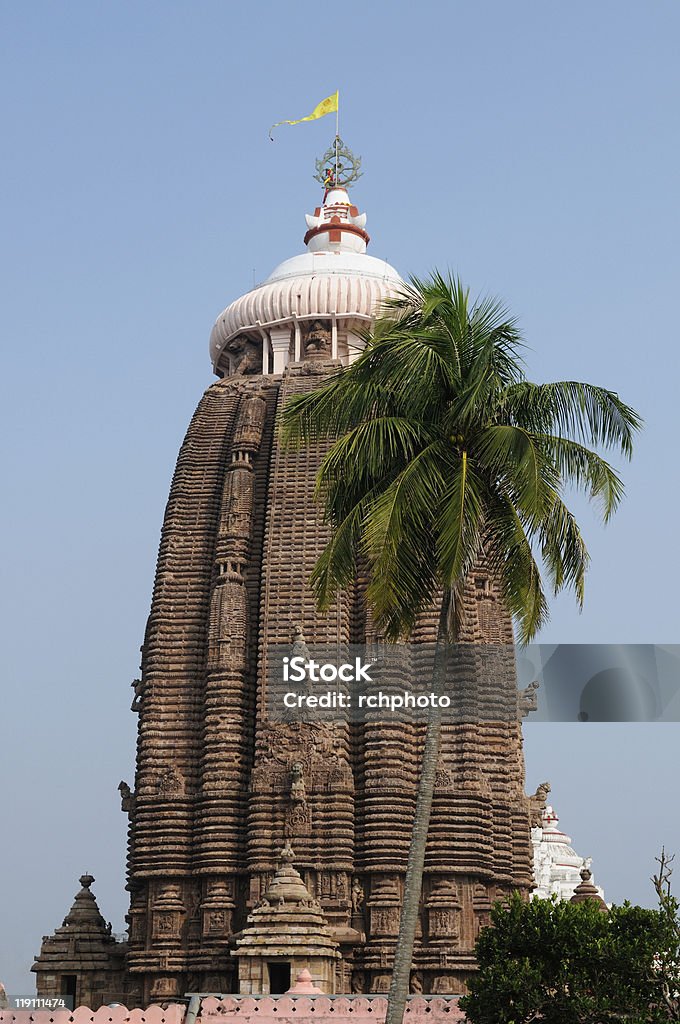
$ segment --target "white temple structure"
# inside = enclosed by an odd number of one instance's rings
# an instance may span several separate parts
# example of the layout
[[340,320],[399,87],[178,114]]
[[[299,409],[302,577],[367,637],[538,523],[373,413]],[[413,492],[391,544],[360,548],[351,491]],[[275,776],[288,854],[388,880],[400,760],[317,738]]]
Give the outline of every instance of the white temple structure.
[[[572,839],[558,828],[559,820],[552,806],[547,805],[542,814],[542,827],[532,828],[532,839],[534,855],[534,872],[536,887],[530,898],[548,899],[554,895],[560,900],[570,900],[577,886],[582,880],[580,872],[584,866],[590,868],[590,859],[579,856],[571,846]],[[594,886],[599,894],[604,900],[604,890],[599,886]]]
[[338,359],[345,365],[352,363],[364,347],[362,332],[370,326],[382,301],[403,289],[404,281],[391,265],[366,253],[369,236],[365,230],[366,216],[353,205],[345,188],[338,186],[328,190],[322,205],[306,216],[308,230],[303,238],[308,251],[281,262],[264,282],[230,304],[218,317],[211,334],[210,349],[214,371],[219,376],[254,374],[282,374],[289,365],[305,357]]

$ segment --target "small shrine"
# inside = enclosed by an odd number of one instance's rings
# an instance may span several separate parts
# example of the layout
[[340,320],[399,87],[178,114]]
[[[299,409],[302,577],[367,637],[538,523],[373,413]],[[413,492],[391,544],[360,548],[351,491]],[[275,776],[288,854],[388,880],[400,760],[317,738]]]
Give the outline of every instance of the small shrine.
[[38,991],[43,997],[67,996],[72,1008],[82,1005],[91,1006],[121,1000],[124,989],[124,962],[128,944],[118,941],[112,933],[111,924],[105,922],[91,889],[94,877],[88,873],[80,877],[81,888],[61,926],[50,936],[43,936],[41,950],[32,968],[35,974]]
[[248,917],[246,927],[235,936],[239,968],[239,990],[241,994],[259,993],[280,994],[290,990],[293,978],[299,978],[302,971],[308,970],[310,976],[304,979],[328,995],[335,992],[335,966],[340,956],[338,944],[333,938],[320,904],[310,893],[298,871],[293,867],[294,855],[290,842],[280,851],[278,868],[264,895]]

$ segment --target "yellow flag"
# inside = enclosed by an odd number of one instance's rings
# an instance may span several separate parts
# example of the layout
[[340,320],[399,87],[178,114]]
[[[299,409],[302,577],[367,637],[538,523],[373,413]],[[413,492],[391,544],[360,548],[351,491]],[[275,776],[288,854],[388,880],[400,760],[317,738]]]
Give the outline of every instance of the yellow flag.
[[294,125],[307,121],[313,120],[338,111],[338,107],[339,91],[336,92],[323,100],[316,106],[310,115],[297,120],[288,120],[276,123],[270,128],[269,135],[272,139],[271,131],[276,127],[283,124]]

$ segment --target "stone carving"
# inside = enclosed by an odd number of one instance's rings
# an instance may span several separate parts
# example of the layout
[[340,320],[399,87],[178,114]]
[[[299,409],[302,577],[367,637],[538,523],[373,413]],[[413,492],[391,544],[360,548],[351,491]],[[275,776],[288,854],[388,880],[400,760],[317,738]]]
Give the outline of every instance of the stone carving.
[[366,990],[366,976],[364,971],[353,971],[351,978],[351,990],[352,994],[363,994]]
[[173,766],[168,766],[165,770],[158,775],[156,783],[156,792],[158,796],[168,797],[184,793],[184,780],[177,770]]
[[121,797],[121,810],[129,814],[134,811],[135,803],[135,795],[131,790],[129,785],[125,782],[121,781],[118,787]]
[[303,765],[299,762],[295,762],[292,767],[291,772],[291,780],[290,799],[293,804],[300,803],[304,803],[306,799],[305,785],[303,775]]
[[254,342],[245,335],[239,335],[227,343],[226,348],[232,358],[232,376],[239,376],[262,373],[262,361],[261,346]]
[[[248,339],[229,355],[237,373],[206,390],[180,451],[163,526],[154,592],[142,657],[136,794],[121,791],[121,799],[136,799],[129,827],[130,951],[134,972],[121,965],[121,991],[138,993],[139,1005],[148,1005],[155,979],[168,977],[186,992],[187,972],[197,973],[196,989],[214,991],[233,978],[237,955],[229,942],[266,892],[276,868],[275,851],[292,836],[310,898],[321,899],[332,934],[341,936],[340,957],[356,991],[367,991],[375,974],[389,978],[410,839],[423,729],[409,723],[388,723],[377,715],[356,728],[340,723],[273,722],[266,717],[269,645],[377,643],[366,605],[364,576],[335,596],[327,613],[319,615],[308,583],[311,570],[329,535],[313,496],[323,445],[292,451],[282,449],[276,418],[290,397],[317,387],[331,370],[328,325],[320,312],[321,333],[305,338],[313,347],[303,363],[263,382],[253,375],[261,362]],[[489,894],[503,884],[528,896],[532,883],[528,804],[524,794],[520,726],[485,717],[466,731],[460,722],[443,727],[440,770],[427,849],[428,879],[419,918],[418,968],[429,993],[435,974],[446,975],[459,993],[470,971],[474,923],[485,911],[472,883],[482,875]],[[474,578],[461,594],[461,637],[467,644],[512,644],[511,624],[500,600],[476,600]],[[427,906],[432,878],[444,875],[458,878],[460,911],[448,903]],[[414,633],[415,645],[432,643],[437,633],[437,607],[424,611]],[[163,905],[158,892],[177,883],[179,907]],[[473,576],[484,579],[484,593],[499,592],[482,563]],[[51,955],[45,958],[38,979],[60,974]],[[159,913],[174,914],[172,931],[153,925]],[[282,920],[277,897],[258,908]],[[119,990],[101,976],[99,995]],[[457,915],[460,937],[453,941],[450,913]],[[516,702],[516,681],[508,679],[507,698]],[[232,886],[228,897],[211,886],[219,881]],[[461,785],[467,773],[485,784]],[[443,914],[431,931],[429,913]],[[103,925],[102,942],[114,947]],[[438,967],[442,948],[450,960]],[[372,911],[382,932],[372,930]],[[264,983],[251,978],[256,994]],[[306,821],[292,816],[308,809]]]
[[175,945],[179,940],[183,918],[186,916],[186,910],[180,896],[180,887],[174,884],[163,885],[153,907],[152,920],[152,930],[154,938],[164,945]]
[[311,829],[311,811],[306,801],[302,801],[290,806],[286,813],[286,821],[284,830],[286,837],[300,836],[309,834]]
[[445,975],[439,975],[434,978],[432,985],[432,994],[443,995],[451,994],[457,991],[454,985],[453,979],[449,976]]
[[525,717],[530,713],[537,710],[538,706],[538,699],[537,692],[540,687],[539,681],[534,680],[524,689],[519,694],[518,698],[520,717]]
[[238,462],[241,453],[246,452],[252,455],[257,451],[261,443],[266,413],[266,404],[263,390],[258,390],[247,394],[240,409],[233,440],[234,448],[232,455],[232,462]]
[[303,342],[304,354],[306,358],[318,358],[326,356],[330,354],[332,336],[330,326],[327,321],[315,320],[307,330],[303,333]]
[[549,782],[542,782],[537,788],[535,793],[529,797],[530,819],[532,827],[541,827],[542,821],[542,814],[546,807],[548,795],[551,790],[551,786]]
[[372,907],[370,913],[371,933],[376,936],[394,936],[397,934],[399,925],[399,909],[396,907],[380,908]]
[[308,836],[311,825],[311,811],[307,802],[304,781],[302,762],[296,761],[291,769],[290,784],[289,806],[286,810],[286,825],[284,830],[287,837],[298,836]]
[[459,924],[461,905],[458,887],[454,879],[443,877],[436,881],[426,903],[428,914],[428,928],[430,940],[435,943],[445,942],[448,947],[456,946],[460,937],[460,928]]
[[207,922],[209,932],[221,932],[224,928],[226,920],[226,915],[224,911],[214,911],[209,913]]
[[415,971],[411,973],[410,988],[411,993],[418,995],[423,994],[424,989],[423,984],[423,976],[421,971]]
[[168,999],[180,995],[179,979],[171,976],[159,976],[153,981],[150,992],[151,998],[155,1000],[164,999]]
[[355,877],[352,884],[352,891],[351,895],[352,907],[352,913],[359,916],[363,911],[365,896],[364,890],[358,877]]
[[131,706],[131,710],[136,713],[141,710],[143,690],[144,689],[142,680],[136,677],[131,683],[134,693],[133,700]]
[[258,769],[266,768],[268,782],[277,777],[282,786],[288,789],[290,776],[287,771],[284,777],[271,775],[271,768],[284,767],[288,769],[291,764],[300,763],[313,789],[332,788],[333,779],[346,786],[352,778],[346,772],[340,753],[341,738],[336,724],[322,721],[311,723],[294,721],[284,725],[267,725],[259,732],[262,748],[254,778],[259,784]]
[[301,624],[293,624],[291,632],[291,641],[292,645],[290,657],[302,657],[305,661],[309,660],[310,655],[308,646],[305,639]]
[[175,924],[173,916],[171,913],[162,913],[157,916],[156,930],[160,934],[172,934],[175,930]]
[[295,859],[295,855],[290,841],[288,839],[278,853],[278,859],[280,863],[293,863]]

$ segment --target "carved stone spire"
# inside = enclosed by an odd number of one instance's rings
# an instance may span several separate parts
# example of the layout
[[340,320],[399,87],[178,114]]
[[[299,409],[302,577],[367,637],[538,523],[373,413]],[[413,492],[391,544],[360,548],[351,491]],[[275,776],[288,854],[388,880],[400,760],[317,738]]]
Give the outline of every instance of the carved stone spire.
[[570,901],[572,903],[582,903],[588,901],[594,901],[598,907],[603,912],[608,913],[608,909],[604,900],[600,895],[592,880],[592,873],[585,861],[580,871],[581,881],[575,889]]
[[313,977],[325,992],[335,992],[335,961],[340,957],[338,943],[334,940],[320,904],[312,895],[293,864],[295,856],[289,840],[278,853],[278,868],[262,899],[249,916],[245,928],[236,938],[241,993],[273,991],[268,965],[274,959],[288,972],[289,982],[306,966],[311,971],[310,984]]
[[[64,995],[61,978],[71,975],[77,980],[76,990],[72,994],[75,1005],[87,1005],[95,1009],[100,1005],[103,988],[113,997],[123,997],[123,963],[126,946],[112,935],[111,924],[107,924],[100,912],[95,898],[90,889],[95,877],[87,873],[80,877],[81,888],[62,924],[52,935],[43,938],[40,954],[31,970],[37,975],[38,991],[47,996]],[[49,988],[53,981],[55,987],[53,991]]]

